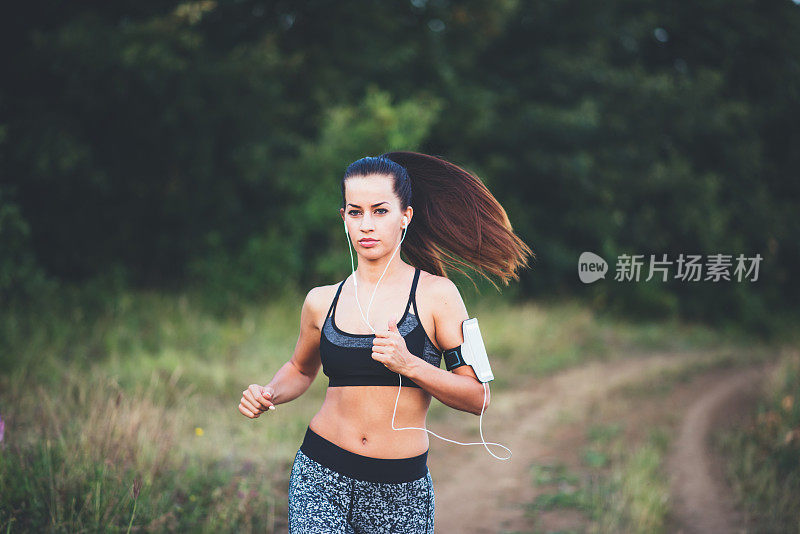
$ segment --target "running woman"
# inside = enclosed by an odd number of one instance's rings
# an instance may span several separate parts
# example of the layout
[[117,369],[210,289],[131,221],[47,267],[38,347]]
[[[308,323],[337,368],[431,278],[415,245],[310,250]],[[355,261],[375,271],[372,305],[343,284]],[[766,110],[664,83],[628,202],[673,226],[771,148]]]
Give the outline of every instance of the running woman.
[[[462,324],[469,316],[457,287],[446,275],[445,267],[467,274],[458,265],[471,267],[494,283],[487,273],[498,276],[506,286],[534,254],[514,232],[504,209],[476,176],[442,158],[414,152],[395,152],[359,159],[348,166],[341,181],[343,231],[357,255],[357,269],[340,283],[310,289],[301,310],[301,329],[294,353],[265,387],[254,383],[243,392],[238,411],[252,419],[305,393],[321,369],[329,380],[324,403],[310,422],[291,469],[288,499],[289,533],[434,533],[435,500],[432,476],[427,467],[428,433],[423,430],[432,396],[452,408],[478,415],[488,408],[490,396],[469,365],[446,362],[446,369],[440,368],[444,351],[463,344]],[[401,245],[407,262],[397,252]]]

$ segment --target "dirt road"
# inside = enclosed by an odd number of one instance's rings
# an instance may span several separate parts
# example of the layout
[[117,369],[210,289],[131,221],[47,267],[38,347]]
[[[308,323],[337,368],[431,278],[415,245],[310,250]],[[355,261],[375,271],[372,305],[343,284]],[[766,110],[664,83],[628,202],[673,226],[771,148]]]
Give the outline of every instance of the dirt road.
[[764,373],[762,368],[734,369],[719,376],[690,407],[683,421],[667,464],[671,479],[674,521],[669,531],[684,534],[746,533],[743,518],[737,510],[729,490],[724,483],[725,477],[722,462],[712,454],[708,444],[710,429],[736,423],[739,415],[755,401]]
[[[532,502],[537,492],[530,473],[530,465],[549,463],[562,457],[566,451],[549,449],[546,437],[562,416],[581,413],[619,387],[636,383],[663,371],[678,370],[707,357],[695,354],[668,353],[601,363],[595,362],[545,378],[531,380],[522,387],[493,396],[491,408],[484,416],[483,432],[486,442],[499,442],[512,450],[511,460],[501,461],[491,456],[482,445],[463,446],[445,442],[431,435],[429,465],[436,487],[436,531],[444,533],[487,533],[532,532],[535,520],[524,512],[526,504]],[[675,518],[669,532],[737,532],[725,529],[737,524],[725,488],[719,485],[721,467],[714,463],[707,452],[706,439],[710,426],[732,411],[752,395],[760,373],[752,369],[705,373],[707,383],[695,384],[684,400],[687,411],[670,458],[670,466],[674,474],[672,489],[675,501]],[[459,415],[444,422],[429,423],[429,428],[442,436],[464,442],[479,442],[478,417]],[[549,527],[560,528],[560,517],[548,517]],[[503,448],[489,446],[500,458],[509,455]],[[569,526],[570,518],[564,518],[564,528]],[[566,516],[573,512],[561,511]]]
[[[436,531],[444,533],[474,533],[525,532],[532,528],[532,519],[525,516],[524,506],[533,500],[537,492],[528,471],[531,465],[545,463],[558,456],[558,451],[549,450],[543,443],[552,425],[563,415],[581,412],[608,392],[620,386],[640,380],[648,374],[671,368],[679,368],[697,359],[697,354],[665,354],[607,362],[594,362],[541,379],[533,379],[523,387],[493,397],[490,409],[484,416],[483,428],[486,441],[498,442],[511,449],[513,457],[504,462],[494,458],[481,446],[464,446],[448,443],[431,436],[429,464],[436,488]],[[459,426],[430,428],[441,435],[463,442],[481,441],[477,435],[478,418],[473,416],[458,416]],[[499,456],[507,456],[506,450],[495,447],[492,451]],[[474,428],[475,433],[464,432]]]

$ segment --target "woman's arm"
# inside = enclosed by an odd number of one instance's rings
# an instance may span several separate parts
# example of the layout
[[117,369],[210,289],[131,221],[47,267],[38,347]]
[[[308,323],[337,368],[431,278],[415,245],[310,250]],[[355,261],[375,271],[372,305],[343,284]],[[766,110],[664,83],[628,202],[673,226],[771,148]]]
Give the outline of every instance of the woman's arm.
[[288,402],[300,396],[310,387],[316,376],[321,365],[321,360],[319,351],[320,333],[317,320],[322,304],[321,298],[327,293],[321,288],[313,288],[306,296],[301,313],[300,332],[293,355],[276,373],[270,382],[263,387],[254,384],[244,391],[239,407],[240,412],[247,417],[255,418],[272,406]]
[[[488,385],[484,388],[470,365],[463,365],[450,371],[435,367],[419,358],[411,358],[412,364],[407,376],[424,389],[443,403],[456,409],[479,415],[489,407],[490,393]],[[436,341],[439,347],[445,350],[460,346],[464,342],[462,330],[462,322],[469,318],[467,311],[457,287],[451,280],[438,276],[427,291],[434,297],[429,300],[433,308]]]
[[320,341],[320,332],[316,320],[321,296],[325,293],[319,288],[313,288],[306,296],[301,313],[301,323],[300,332],[293,355],[276,373],[266,387],[271,387],[273,391],[272,402],[277,405],[291,401],[302,395],[310,386],[316,377],[321,365],[321,360],[319,351]]

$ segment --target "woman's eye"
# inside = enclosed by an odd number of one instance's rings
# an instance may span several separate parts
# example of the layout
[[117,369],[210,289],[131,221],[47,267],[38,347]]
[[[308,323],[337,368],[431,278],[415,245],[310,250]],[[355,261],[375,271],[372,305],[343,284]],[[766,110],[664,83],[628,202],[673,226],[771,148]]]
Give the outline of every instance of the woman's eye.
[[349,215],[354,216],[358,215],[360,213],[356,210],[350,210],[348,213]]
[[384,208],[380,208],[375,211],[377,212],[381,212],[385,213],[389,211],[388,210]]

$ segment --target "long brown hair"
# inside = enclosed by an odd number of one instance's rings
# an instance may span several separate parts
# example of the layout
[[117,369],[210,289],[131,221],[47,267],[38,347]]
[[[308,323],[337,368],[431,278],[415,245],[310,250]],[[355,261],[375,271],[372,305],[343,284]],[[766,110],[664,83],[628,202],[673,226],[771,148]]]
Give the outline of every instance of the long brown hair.
[[410,205],[414,208],[413,221],[408,227],[401,249],[413,266],[440,276],[447,276],[446,269],[453,269],[472,279],[460,266],[466,266],[478,272],[499,289],[489,274],[499,277],[506,286],[511,279],[519,280],[519,270],[528,266],[528,257],[536,257],[527,244],[516,235],[504,209],[478,177],[450,162],[438,157],[410,151],[399,151],[360,159],[348,166],[342,179],[342,206],[345,207],[345,181],[350,177],[377,174],[393,176],[394,190],[400,199],[403,211]]

